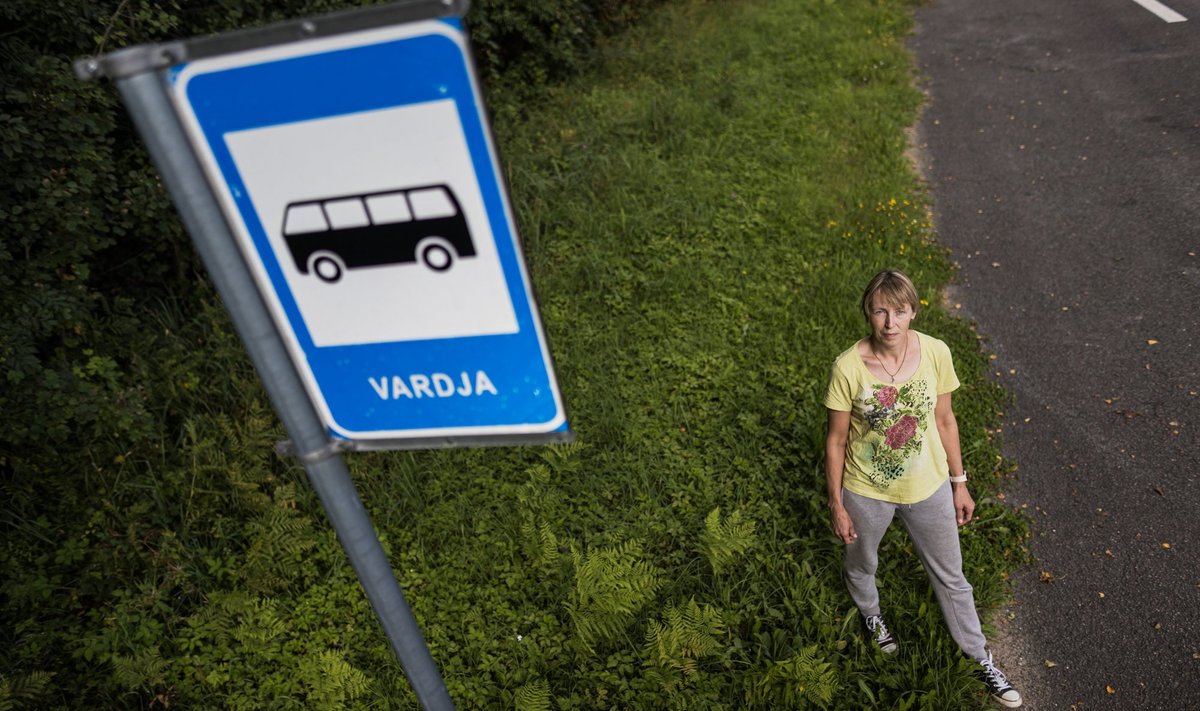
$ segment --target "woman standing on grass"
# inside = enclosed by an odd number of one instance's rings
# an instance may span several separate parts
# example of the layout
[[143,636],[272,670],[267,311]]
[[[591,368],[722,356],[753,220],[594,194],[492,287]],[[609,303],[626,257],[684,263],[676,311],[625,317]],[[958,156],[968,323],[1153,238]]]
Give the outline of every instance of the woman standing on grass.
[[869,636],[882,652],[892,655],[899,647],[883,620],[875,579],[879,544],[894,515],[899,514],[925,567],[952,637],[964,653],[979,663],[978,671],[992,697],[1009,709],[1021,706],[1021,696],[991,659],[975,607],[972,588],[964,576],[957,528],[971,521],[975,507],[962,463],[957,423],[951,406],[951,393],[960,386],[945,342],[910,329],[918,310],[918,295],[910,279],[901,272],[888,270],[875,275],[864,292],[861,303],[872,332],[836,358],[824,403],[828,410],[826,473],[832,529],[845,545],[843,575]]

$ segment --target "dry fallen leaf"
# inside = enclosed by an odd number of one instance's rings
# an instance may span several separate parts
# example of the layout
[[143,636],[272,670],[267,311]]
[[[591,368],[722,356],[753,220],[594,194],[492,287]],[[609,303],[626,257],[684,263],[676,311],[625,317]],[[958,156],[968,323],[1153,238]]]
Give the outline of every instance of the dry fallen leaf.
[[1169,549],[1171,548],[1171,544],[1167,542],[1164,542],[1161,544],[1163,549]]
[[1057,663],[1053,661],[1049,660],[1045,660],[1043,665],[1049,668],[1057,667]]
[[1105,597],[1105,593],[1102,591],[1101,591],[1098,593],[1100,598],[1102,599]]
[[1107,684],[1106,688],[1106,692],[1111,695],[1116,693],[1116,689],[1112,686]]
[[1149,346],[1157,345],[1160,342],[1156,339],[1149,339],[1146,341]]
[[1040,581],[1044,583],[1049,583],[1055,580],[1054,574],[1048,571],[1041,571],[1040,576]]

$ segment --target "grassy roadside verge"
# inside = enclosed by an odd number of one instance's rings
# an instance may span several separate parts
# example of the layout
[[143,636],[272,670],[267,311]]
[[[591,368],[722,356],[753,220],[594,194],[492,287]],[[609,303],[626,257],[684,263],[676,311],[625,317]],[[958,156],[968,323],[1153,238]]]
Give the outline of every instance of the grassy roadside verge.
[[[867,708],[964,708],[981,702],[947,635],[906,538],[887,538],[881,588],[906,645],[899,661],[882,661],[861,646],[837,572],[838,549],[826,532],[820,459],[824,414],[820,401],[829,361],[864,328],[854,305],[861,286],[876,269],[894,265],[913,274],[929,304],[921,328],[952,343],[965,387],[956,398],[969,470],[979,473],[980,522],[964,533],[967,569],[985,607],[1003,600],[1005,569],[1018,547],[1024,528],[989,497],[999,459],[989,433],[1002,394],[984,378],[986,362],[970,327],[941,310],[939,294],[951,275],[945,255],[931,240],[921,191],[904,157],[904,132],[919,104],[903,39],[911,26],[911,4],[903,2],[679,2],[609,46],[600,71],[555,90],[535,107],[493,106],[527,253],[580,444],[554,449],[381,456],[354,463],[378,517],[395,519],[387,534],[416,563],[403,577],[456,698],[465,706],[545,702],[554,708]],[[411,482],[406,496],[396,495],[396,481]]]
[[[924,290],[923,330],[950,341],[964,386],[956,400],[968,466],[975,475],[981,520],[963,534],[968,573],[985,607],[1003,600],[1005,570],[1021,544],[1022,524],[986,496],[996,484],[997,451],[988,434],[1001,393],[984,378],[986,361],[969,326],[939,309],[939,293],[951,274],[944,253],[931,241],[921,191],[903,156],[904,134],[919,104],[903,39],[911,25],[911,3],[903,0],[674,1],[604,48],[598,70],[525,103],[497,96],[492,108],[524,241],[578,443],[567,447],[361,454],[348,458],[368,507],[459,708],[967,708],[982,701],[955,654],[906,538],[885,540],[882,594],[905,645],[898,659],[882,660],[864,647],[838,573],[838,549],[826,528],[820,460],[824,415],[820,402],[830,359],[864,330],[854,301],[868,276],[885,265],[908,270]],[[0,702],[40,708],[411,708],[416,706],[301,469],[271,453],[280,431],[214,297],[198,316],[162,303],[139,365],[162,392],[162,442],[56,479],[56,489],[22,484],[6,502],[2,594],[13,625],[0,636],[11,655],[0,668]]]

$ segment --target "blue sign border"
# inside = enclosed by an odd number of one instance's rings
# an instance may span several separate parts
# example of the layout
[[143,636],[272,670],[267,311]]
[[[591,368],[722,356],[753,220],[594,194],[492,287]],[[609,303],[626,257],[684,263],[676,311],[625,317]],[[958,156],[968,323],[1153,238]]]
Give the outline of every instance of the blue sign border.
[[[289,56],[264,60],[261,52],[247,52],[245,65],[229,61],[234,55],[177,66],[170,75],[177,102],[191,113],[202,137],[200,155],[210,157],[251,243],[250,248],[265,274],[291,343],[303,356],[298,365],[333,436],[358,439],[566,432],[567,423],[523,262],[469,56],[461,19],[426,21],[420,34],[376,41],[360,33],[344,36],[335,48],[326,40],[319,51],[304,53],[292,48]],[[359,345],[318,347],[314,344],[252,201],[254,197],[243,183],[223,136],[232,132],[445,100],[455,102],[519,328],[512,334]],[[381,398],[367,379],[441,373],[460,383],[464,373],[473,385],[480,370],[496,389],[471,396]]]

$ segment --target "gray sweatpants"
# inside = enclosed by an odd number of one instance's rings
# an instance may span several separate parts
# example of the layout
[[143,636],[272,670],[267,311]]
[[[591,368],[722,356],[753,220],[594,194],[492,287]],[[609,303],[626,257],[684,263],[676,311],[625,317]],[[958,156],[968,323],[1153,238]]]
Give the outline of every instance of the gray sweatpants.
[[843,565],[844,577],[853,601],[863,616],[880,615],[880,601],[875,579],[879,544],[894,515],[898,513],[908,531],[917,553],[923,563],[952,637],[964,653],[974,660],[987,657],[986,643],[973,599],[973,589],[964,576],[951,486],[948,481],[925,501],[908,506],[864,497],[843,489],[843,504],[849,513],[858,536],[855,542],[845,546]]

